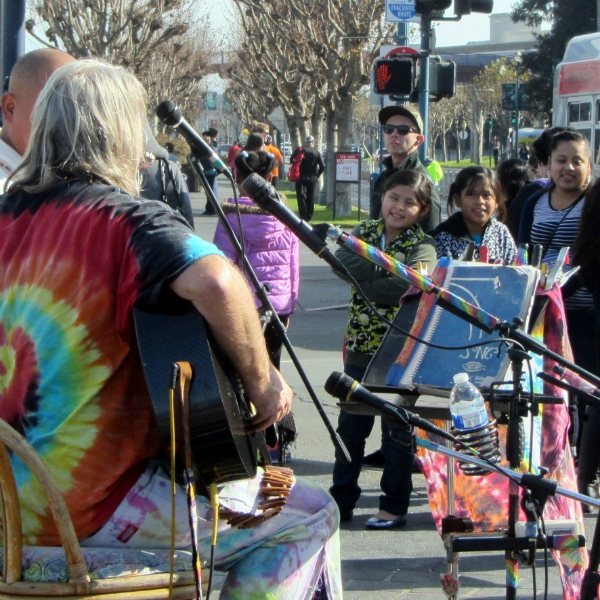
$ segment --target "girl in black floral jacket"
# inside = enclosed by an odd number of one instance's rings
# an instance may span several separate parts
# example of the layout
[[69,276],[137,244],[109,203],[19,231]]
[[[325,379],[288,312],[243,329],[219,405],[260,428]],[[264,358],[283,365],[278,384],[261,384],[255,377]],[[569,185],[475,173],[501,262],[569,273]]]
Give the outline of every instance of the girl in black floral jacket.
[[498,221],[496,217],[503,219],[506,211],[498,179],[496,173],[487,167],[473,166],[461,170],[450,188],[448,202],[448,211],[452,211],[455,205],[460,209],[437,227],[432,233],[435,240],[438,258],[445,257],[459,259],[470,243],[474,241],[476,246],[474,258],[478,259],[481,246],[488,247],[488,262],[511,264],[515,257],[517,250],[515,243],[507,227]]
[[[401,170],[390,176],[386,182],[382,199],[382,219],[362,221],[351,233],[355,236],[412,268],[419,268],[419,263],[431,273],[436,261],[434,240],[425,234],[417,222],[430,211],[431,186],[428,177],[415,170]],[[382,416],[382,451],[386,459],[380,484],[383,493],[379,501],[379,511],[366,522],[367,529],[387,529],[406,525],[412,484],[411,476],[413,459],[411,431],[400,423]],[[345,465],[336,455],[331,492],[339,507],[342,521],[349,521],[361,493],[358,483],[365,447],[365,442],[372,430],[375,418],[369,415],[357,415],[342,411],[339,417],[337,430],[351,456],[351,463]],[[353,284],[351,294],[348,325],[346,329],[346,355],[343,369],[348,376],[360,381],[380,344],[388,327],[379,317],[373,314]],[[411,285],[347,249],[339,248],[335,254],[353,276],[363,292],[375,306],[379,313],[392,320],[399,308],[399,300]]]

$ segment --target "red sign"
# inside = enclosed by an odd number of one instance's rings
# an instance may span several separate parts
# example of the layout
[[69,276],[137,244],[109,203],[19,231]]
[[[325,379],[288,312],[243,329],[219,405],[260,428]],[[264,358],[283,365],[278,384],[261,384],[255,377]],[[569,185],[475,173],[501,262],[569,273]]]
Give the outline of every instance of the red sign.
[[419,53],[418,51],[410,47],[404,46],[400,46],[392,49],[386,54],[384,58],[389,58],[395,55],[418,55]]
[[560,67],[559,86],[559,94],[564,95],[582,93],[597,93],[600,88],[600,60],[590,60],[573,63],[565,63]]

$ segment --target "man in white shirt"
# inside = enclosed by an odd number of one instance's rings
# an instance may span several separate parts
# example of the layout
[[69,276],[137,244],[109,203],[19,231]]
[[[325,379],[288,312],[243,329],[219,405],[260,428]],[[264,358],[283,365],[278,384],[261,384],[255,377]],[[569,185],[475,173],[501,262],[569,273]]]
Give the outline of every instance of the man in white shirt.
[[40,49],[28,53],[19,58],[11,71],[9,80],[8,91],[3,94],[1,104],[4,122],[0,136],[0,193],[4,193],[4,184],[7,179],[20,163],[26,149],[31,132],[31,114],[38,96],[52,73],[62,66],[75,60],[72,56],[65,52],[55,49]]

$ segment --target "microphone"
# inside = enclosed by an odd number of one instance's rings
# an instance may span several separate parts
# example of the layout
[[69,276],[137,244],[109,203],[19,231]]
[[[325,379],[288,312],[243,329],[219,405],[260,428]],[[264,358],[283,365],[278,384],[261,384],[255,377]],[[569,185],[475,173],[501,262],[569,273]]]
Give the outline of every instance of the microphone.
[[321,237],[315,228],[299,218],[286,206],[280,202],[278,193],[272,185],[254,172],[242,184],[242,190],[258,205],[274,216],[296,235],[311,250],[336,270],[349,277],[349,275],[345,267],[327,247],[325,236]]
[[159,104],[156,110],[156,114],[161,121],[167,125],[173,127],[179,134],[183,136],[194,154],[202,158],[208,159],[220,173],[229,173],[229,170],[215,151],[192,127],[183,117],[180,110],[175,103],[169,100],[165,100]]
[[379,411],[385,416],[398,419],[403,422],[412,425],[430,433],[437,435],[453,442],[456,441],[455,437],[430,422],[407,410],[383,399],[372,393],[367,390],[355,380],[343,373],[334,371],[327,380],[324,387],[329,394],[339,399],[343,402],[348,401],[355,402],[369,406]]

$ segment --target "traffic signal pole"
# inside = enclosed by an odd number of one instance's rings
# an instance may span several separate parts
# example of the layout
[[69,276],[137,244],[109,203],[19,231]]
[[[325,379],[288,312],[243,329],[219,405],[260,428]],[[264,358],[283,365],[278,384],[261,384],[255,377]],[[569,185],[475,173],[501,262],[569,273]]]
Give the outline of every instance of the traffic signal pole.
[[419,86],[419,109],[423,122],[423,129],[422,134],[426,140],[419,147],[419,156],[422,163],[424,163],[427,157],[428,132],[429,80],[429,59],[431,52],[432,24],[431,13],[421,15],[421,40],[420,63]]

